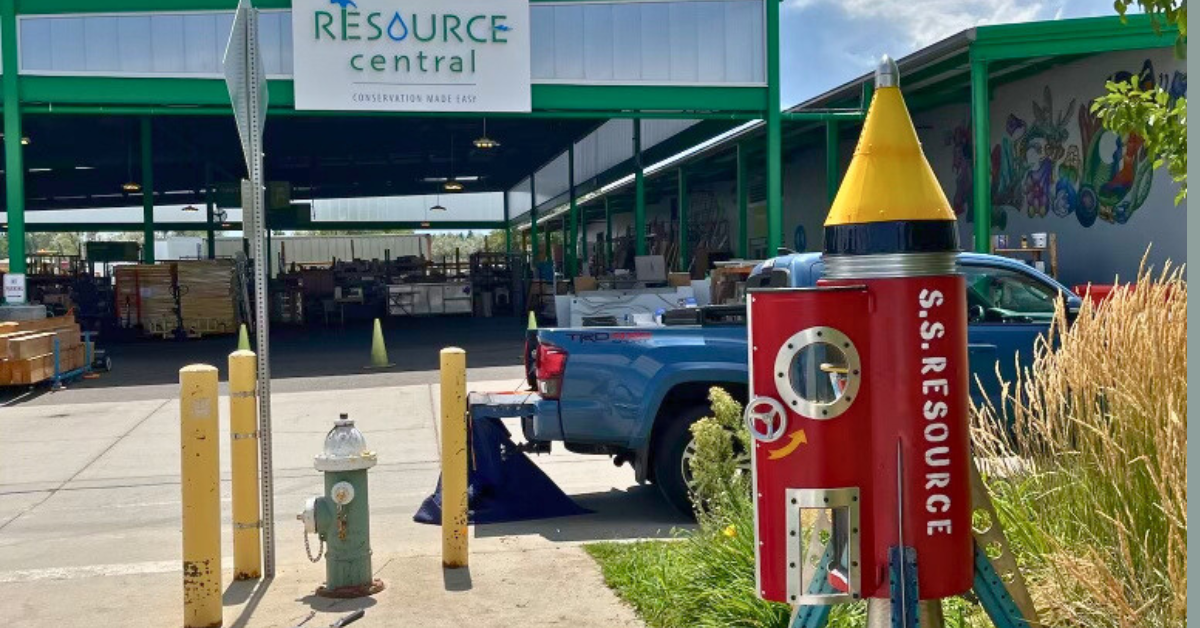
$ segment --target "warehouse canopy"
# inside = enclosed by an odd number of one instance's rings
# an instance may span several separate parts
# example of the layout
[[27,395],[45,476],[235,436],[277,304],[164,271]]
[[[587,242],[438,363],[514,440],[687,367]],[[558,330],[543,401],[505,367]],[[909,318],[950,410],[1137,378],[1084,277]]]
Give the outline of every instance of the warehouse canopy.
[[[763,0],[739,0],[597,3],[532,1],[529,5],[530,112],[419,111],[415,112],[297,110],[291,1],[260,0],[259,32],[270,97],[265,143],[266,180],[284,183],[294,199],[396,196],[435,193],[448,177],[462,181],[468,191],[507,191],[614,116],[761,117],[768,107],[766,46],[745,46],[744,41],[765,41],[766,19]],[[142,182],[142,157],[153,158],[153,203],[203,203],[206,186],[231,185],[246,174],[222,73],[222,57],[234,14],[233,0],[142,1],[138,0],[16,2],[16,46],[5,46],[19,62],[19,99],[7,94],[5,105],[18,104],[22,115],[26,173],[23,192],[26,210],[126,206],[140,202],[143,192],[125,184]],[[363,1],[358,11],[325,10],[327,2],[314,5],[332,21],[316,34],[369,39],[391,12],[387,3]],[[348,61],[365,69],[365,81],[387,82],[400,64],[390,56],[377,63],[369,56]],[[494,138],[500,146],[477,149],[474,139]],[[412,23],[418,37],[424,20]]]

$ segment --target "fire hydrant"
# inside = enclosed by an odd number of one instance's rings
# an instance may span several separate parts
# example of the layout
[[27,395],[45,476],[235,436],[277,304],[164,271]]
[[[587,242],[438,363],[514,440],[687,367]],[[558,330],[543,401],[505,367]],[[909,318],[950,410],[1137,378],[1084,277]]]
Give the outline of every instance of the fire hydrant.
[[[346,414],[342,414],[326,437],[323,451],[314,457],[314,468],[324,474],[325,495],[307,499],[303,512],[296,517],[304,523],[306,553],[312,562],[319,562],[323,554],[326,561],[326,582],[316,593],[329,597],[359,597],[376,593],[384,588],[382,581],[372,578],[367,470],[377,463],[376,453],[368,450],[365,438]],[[320,546],[316,557],[312,555],[308,536],[311,532],[318,535]]]

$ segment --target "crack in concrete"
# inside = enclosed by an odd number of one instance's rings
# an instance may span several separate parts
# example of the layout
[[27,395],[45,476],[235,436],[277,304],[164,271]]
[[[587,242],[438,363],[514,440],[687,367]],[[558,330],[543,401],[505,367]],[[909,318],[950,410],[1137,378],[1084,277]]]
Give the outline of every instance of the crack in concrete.
[[118,444],[174,399],[166,399],[113,441],[106,447],[68,478],[56,487],[49,490],[44,498],[31,505],[0,525],[0,532],[19,519],[39,507],[55,495],[114,448]]

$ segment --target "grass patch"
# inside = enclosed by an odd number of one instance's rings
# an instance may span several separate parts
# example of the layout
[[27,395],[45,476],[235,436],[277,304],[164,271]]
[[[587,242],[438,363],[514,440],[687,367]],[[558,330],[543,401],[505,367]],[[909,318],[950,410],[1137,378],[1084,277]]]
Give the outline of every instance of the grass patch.
[[[606,583],[652,628],[787,628],[791,610],[787,605],[762,601],[755,594],[752,515],[747,497],[730,500],[718,514],[705,514],[697,530],[680,534],[678,540],[588,544],[583,547],[600,565]],[[956,598],[943,602],[947,628],[981,627],[988,625],[981,609],[961,599]],[[865,603],[832,606],[828,628],[866,628]]]

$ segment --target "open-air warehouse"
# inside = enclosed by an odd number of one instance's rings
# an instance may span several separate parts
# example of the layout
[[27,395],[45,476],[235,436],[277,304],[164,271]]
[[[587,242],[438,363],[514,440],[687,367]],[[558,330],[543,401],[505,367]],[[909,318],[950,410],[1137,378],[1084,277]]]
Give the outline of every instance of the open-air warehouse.
[[0,285],[0,600],[0,619],[31,628],[275,626],[552,626],[659,628],[741,625],[768,628],[1175,625],[1186,613],[1186,354],[1186,180],[1156,134],[1119,120],[1117,86],[1151,94],[1186,136],[1186,10],[1137,15],[1142,3],[1054,0],[1034,4],[727,0],[0,0]]
[[[563,83],[571,72],[604,74],[613,68],[542,63],[539,54],[580,55],[537,35],[557,6],[534,3],[533,113],[441,116],[354,112],[340,117],[293,109],[283,79],[272,79],[265,139],[271,317],[279,323],[325,327],[359,319],[452,315],[525,319],[530,310],[542,325],[656,324],[663,309],[741,301],[746,272],[781,247],[801,252],[821,249],[820,225],[851,154],[872,84],[866,76],[775,114],[769,106],[776,67],[769,55],[734,49],[638,88]],[[73,312],[82,325],[114,342],[131,331],[167,339],[233,333],[251,317],[253,299],[238,180],[245,174],[236,128],[211,73],[219,70],[221,40],[201,37],[204,27],[226,28],[232,14],[193,14],[146,26],[132,12],[114,20],[156,34],[177,27],[200,48],[141,79],[124,78],[132,61],[116,55],[108,72],[81,65],[82,57],[44,55],[47,46],[68,46],[70,28],[111,28],[84,15],[22,15],[19,97],[4,101],[23,141],[5,144],[26,171],[7,173],[7,233],[81,233],[79,251],[25,250],[10,238],[9,273],[26,272],[28,298],[55,313]],[[958,213],[963,246],[1020,258],[1070,285],[1103,284],[1135,273],[1146,245],[1152,262],[1182,256],[1184,214],[1170,207],[1176,186],[1121,139],[1100,128],[1085,105],[1108,78],[1135,75],[1181,90],[1187,74],[1148,26],[1125,28],[1115,17],[973,28],[903,58],[904,89],[927,154]],[[489,234],[482,250],[432,253],[433,233]],[[290,49],[273,42],[265,51],[268,77],[286,75],[292,62]],[[265,10],[260,27],[266,35],[288,30],[288,12]],[[751,0],[725,2],[743,26],[762,29],[760,18],[741,11]],[[661,71],[646,57],[640,84]],[[712,79],[702,88],[689,80],[698,72]],[[985,111],[988,124],[970,124]]]

